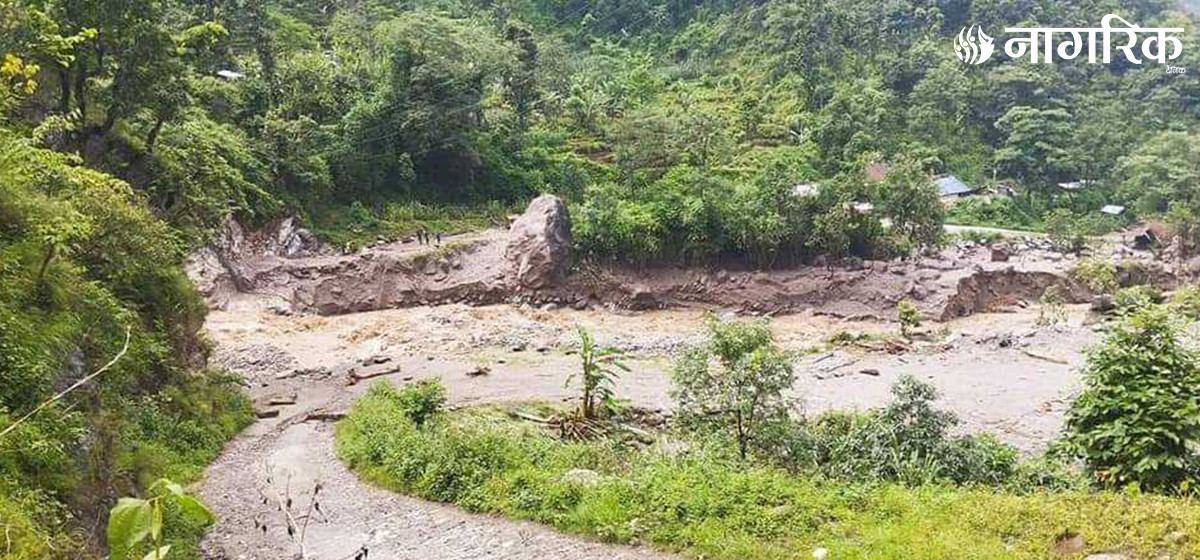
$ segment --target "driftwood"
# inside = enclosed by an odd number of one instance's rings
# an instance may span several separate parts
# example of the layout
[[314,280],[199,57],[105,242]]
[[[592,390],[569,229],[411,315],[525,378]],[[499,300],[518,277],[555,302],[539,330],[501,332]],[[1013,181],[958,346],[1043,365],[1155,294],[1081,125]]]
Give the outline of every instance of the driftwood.
[[362,381],[373,378],[397,374],[401,371],[399,367],[393,367],[385,370],[360,374],[353,370],[350,371],[347,376],[349,381],[348,385],[354,385]]
[[1022,353],[1032,358],[1056,364],[1061,365],[1070,365],[1067,361],[1060,359],[1042,355],[1027,350],[1021,349]]
[[530,414],[518,411],[511,411],[507,414],[515,418],[536,423],[547,425],[555,423],[554,418],[545,418]]

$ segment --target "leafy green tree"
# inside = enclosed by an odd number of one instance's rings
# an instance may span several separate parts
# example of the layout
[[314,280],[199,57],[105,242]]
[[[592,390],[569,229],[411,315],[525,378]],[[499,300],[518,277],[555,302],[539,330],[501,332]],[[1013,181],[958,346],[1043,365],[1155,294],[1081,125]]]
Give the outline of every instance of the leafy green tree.
[[680,419],[686,426],[715,428],[730,435],[735,442],[742,458],[746,458],[753,450],[764,451],[780,444],[781,429],[789,424],[799,403],[789,393],[796,380],[790,357],[774,345],[766,322],[722,322],[711,316],[708,321],[708,340],[706,345],[686,352],[677,360],[672,375],[673,387],[672,392]]
[[907,161],[893,166],[889,171],[881,187],[882,210],[885,216],[891,220],[893,228],[900,232],[911,242],[918,245],[929,246],[937,244],[943,238],[945,216],[939,193],[931,178],[917,162]]
[[505,78],[506,98],[516,114],[519,128],[523,130],[527,128],[530,115],[540,99],[538,70],[539,62],[539,50],[532,33],[526,26],[518,22],[510,22],[505,28],[505,40],[512,44],[516,51],[516,63],[508,69]]
[[1155,212],[1164,212],[1174,203],[1193,207],[1200,203],[1200,148],[1197,136],[1177,131],[1171,131],[1152,136],[1119,161],[1118,171],[1123,183],[1123,190],[1130,199],[1135,200],[1144,211]]
[[995,163],[1004,174],[1018,179],[1027,189],[1030,197],[1039,192],[1045,197],[1051,197],[1054,185],[1060,180],[1065,179],[1064,173],[1068,163],[1067,142],[1071,134],[1069,115],[1063,108],[1043,109],[1026,106],[1015,106],[997,121],[995,126],[1004,136],[1003,144],[994,154]]
[[1084,462],[1097,483],[1106,486],[1136,485],[1153,491],[1186,491],[1195,486],[1200,469],[1200,460],[1195,450],[1200,441],[1200,365],[1197,355],[1180,341],[1180,326],[1166,307],[1154,305],[1137,312],[1119,324],[1099,347],[1090,352],[1086,369],[1084,390],[1072,404],[1067,415],[1068,440],[1072,448]]

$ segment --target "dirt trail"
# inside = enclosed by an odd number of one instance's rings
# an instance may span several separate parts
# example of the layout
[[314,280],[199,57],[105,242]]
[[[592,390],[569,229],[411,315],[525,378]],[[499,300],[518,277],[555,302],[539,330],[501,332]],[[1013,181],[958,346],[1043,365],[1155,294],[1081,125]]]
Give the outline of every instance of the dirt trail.
[[[695,310],[670,310],[633,313],[565,309],[544,310],[528,306],[427,306],[325,317],[281,315],[266,297],[243,294],[211,314],[206,328],[216,344],[215,362],[245,373],[251,392],[266,410],[279,410],[279,417],[264,419],[241,435],[209,469],[199,493],[221,518],[204,545],[210,558],[268,559],[292,558],[300,549],[289,537],[277,501],[292,496],[295,510],[304,511],[315,481],[323,484],[321,504],[326,516],[314,516],[305,538],[307,557],[326,560],[344,559],[366,544],[371,558],[438,559],[506,558],[523,559],[659,558],[650,550],[602,545],[537,526],[475,515],[397,495],[357,480],[333,455],[331,418],[335,418],[372,383],[381,380],[400,385],[427,378],[442,379],[454,405],[521,400],[567,400],[574,392],[562,385],[567,373],[577,368],[574,326],[580,324],[592,330],[600,342],[628,350],[633,372],[622,379],[617,393],[644,407],[669,409],[669,355],[698,340],[705,314]],[[1078,382],[1079,349],[1097,339],[1091,328],[1081,325],[1086,311],[1073,307],[1067,324],[1056,328],[1037,328],[1034,310],[974,316],[946,323],[936,340],[899,355],[860,349],[828,347],[826,340],[837,331],[878,334],[895,331],[892,322],[852,321],[807,313],[776,317],[772,326],[783,347],[808,353],[797,361],[800,380],[795,388],[811,412],[837,408],[866,408],[887,402],[889,386],[903,373],[912,373],[938,386],[944,393],[943,405],[963,417],[965,431],[988,431],[1028,451],[1042,446],[1060,430],[1063,410]],[[488,376],[465,375],[479,364],[492,368]],[[350,371],[359,376],[384,375],[348,385]],[[269,407],[269,401],[296,403]]]

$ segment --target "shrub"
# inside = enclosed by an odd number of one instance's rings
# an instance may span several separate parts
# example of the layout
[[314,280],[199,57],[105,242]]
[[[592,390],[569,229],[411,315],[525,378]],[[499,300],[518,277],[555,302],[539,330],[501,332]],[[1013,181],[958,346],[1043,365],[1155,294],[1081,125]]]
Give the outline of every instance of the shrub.
[[1055,249],[1062,252],[1069,252],[1078,253],[1085,247],[1087,241],[1083,224],[1070,210],[1060,208],[1052,211],[1045,217],[1045,231]]
[[1155,287],[1147,285],[1139,285],[1118,289],[1113,296],[1113,301],[1118,313],[1123,314],[1133,313],[1163,301],[1163,293]]
[[828,413],[808,422],[794,436],[785,463],[798,470],[813,470],[827,476],[855,481],[889,480],[910,484],[938,482],[1002,484],[1012,476],[1016,467],[1016,451],[989,436],[949,437],[949,431],[958,425],[958,419],[951,413],[935,409],[933,405],[937,398],[936,388],[905,375],[892,387],[893,401],[884,408],[864,414],[837,412]]
[[1092,291],[1102,293],[1110,293],[1118,287],[1116,265],[1109,261],[1095,258],[1082,259],[1071,272],[1072,277],[1088,286]]
[[917,306],[909,299],[902,299],[897,306],[899,320],[901,328],[902,335],[906,337],[910,336],[914,328],[919,328],[921,324],[921,313]]
[[430,419],[443,411],[447,400],[445,387],[437,380],[424,380],[405,387],[397,392],[395,397],[402,413],[411,420],[416,427],[420,428]]
[[1195,450],[1200,441],[1200,365],[1195,354],[1179,343],[1180,329],[1166,307],[1150,306],[1126,318],[1099,347],[1090,352],[1085,373],[1085,388],[1072,405],[1067,416],[1068,437],[1075,454],[1082,458],[1095,480],[1105,486],[1135,485],[1155,491],[1186,490],[1195,483],[1199,463]]
[[1200,284],[1190,284],[1180,288],[1170,297],[1169,302],[1170,307],[1177,312],[1187,317],[1194,319],[1200,318]]
[[[619,361],[621,352],[614,348],[598,348],[591,334],[582,327],[577,327],[581,343],[580,351],[581,363],[581,370],[578,375],[581,381],[581,389],[579,415],[585,419],[593,419],[597,417],[597,404],[601,405],[606,413],[613,414],[617,412],[618,405],[616,401],[613,386],[618,376],[617,369],[628,372],[629,368]],[[568,385],[577,375],[572,373],[567,380]]]
[[1057,324],[1066,320],[1066,311],[1064,307],[1065,301],[1060,288],[1056,285],[1051,285],[1044,290],[1042,295],[1039,299],[1039,315],[1037,320],[1037,324],[1045,326]]
[[[797,407],[797,400],[785,394],[794,384],[796,379],[789,356],[773,345],[766,321],[722,322],[711,316],[708,322],[708,341],[706,345],[684,353],[677,361],[672,374],[672,396],[676,402],[678,418],[685,426],[717,429],[735,439],[741,457],[745,459],[751,450],[768,451],[780,444],[779,438],[791,420],[791,414]],[[709,363],[715,360],[720,368]]]

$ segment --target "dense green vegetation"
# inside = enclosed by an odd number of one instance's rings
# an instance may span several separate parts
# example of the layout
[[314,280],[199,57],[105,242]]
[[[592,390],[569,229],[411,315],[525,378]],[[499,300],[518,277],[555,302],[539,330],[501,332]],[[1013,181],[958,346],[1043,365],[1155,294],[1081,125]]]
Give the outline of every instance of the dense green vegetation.
[[[1135,216],[1163,216],[1186,226],[1197,213],[1200,158],[1195,157],[1198,79],[1195,74],[1169,75],[1157,64],[1033,64],[1000,56],[979,67],[963,65],[952,54],[951,37],[968,24],[994,29],[1024,24],[1093,25],[1108,11],[1145,26],[1185,26],[1183,56],[1171,64],[1189,67],[1197,42],[1192,18],[1167,0],[1116,3],[963,1],[950,3],[777,0],[762,3],[558,1],[483,3],[467,0],[309,2],[4,0],[0,55],[4,57],[0,107],[11,128],[135,184],[170,223],[193,240],[232,213],[251,221],[297,210],[328,238],[354,244],[413,231],[414,204],[512,205],[540,192],[557,192],[575,204],[581,249],[588,255],[639,262],[731,258],[763,266],[826,255],[890,256],[936,240],[941,213],[928,177],[953,172],[970,184],[1011,186],[1014,196],[953,209],[954,221],[1036,229],[1056,207],[1090,221],[1104,203],[1128,205]],[[880,183],[863,172],[869,163],[891,163],[895,175]],[[467,220],[430,227],[477,227],[491,221]],[[1088,181],[1082,191],[1062,191],[1058,182]],[[813,183],[812,196],[796,196],[796,185]],[[853,211],[869,201],[878,212]]]
[[[1196,554],[1194,541],[1174,534],[1198,535],[1198,505],[1191,499],[1038,487],[1064,481],[1052,473],[1010,478],[1018,492],[982,485],[955,487],[946,482],[911,486],[873,479],[869,471],[843,479],[850,473],[791,471],[764,461],[745,462],[734,447],[719,441],[697,440],[681,452],[677,443],[640,449],[608,440],[566,441],[528,423],[516,422],[499,409],[477,409],[448,414],[418,429],[397,404],[401,394],[383,385],[374,387],[338,428],[339,454],[365,478],[389,488],[433,500],[454,503],[469,510],[529,519],[610,541],[650,544],[694,556],[719,559],[763,559],[807,557],[812,549],[828,548],[831,557],[872,559],[1055,558],[1052,545],[1063,536],[1082,535],[1089,551],[1127,550],[1140,556]],[[825,424],[868,423],[875,420],[832,417],[818,421]]]
[[[95,520],[120,496],[145,493],[156,478],[167,476],[183,481],[194,480],[226,440],[252,419],[251,409],[231,376],[195,368],[204,361],[206,346],[197,336],[205,308],[178,266],[185,246],[173,230],[151,214],[142,196],[121,180],[76,164],[72,156],[33,147],[25,140],[0,132],[0,432],[0,522],[14,545],[5,545],[0,556],[11,559],[86,555],[102,540],[91,532]],[[172,523],[164,538],[184,558],[203,530],[203,524],[183,520]],[[119,354],[129,333],[128,351],[107,371],[18,425],[14,422]]]

